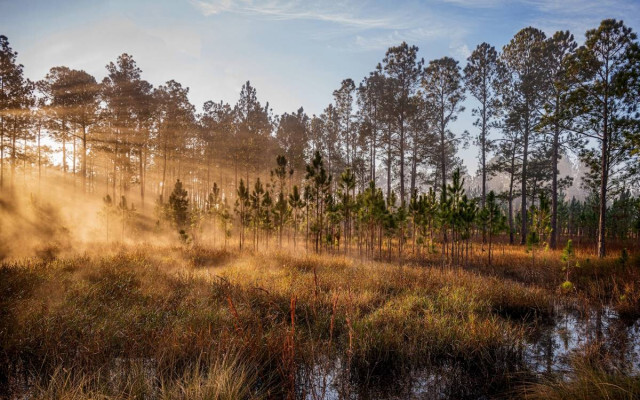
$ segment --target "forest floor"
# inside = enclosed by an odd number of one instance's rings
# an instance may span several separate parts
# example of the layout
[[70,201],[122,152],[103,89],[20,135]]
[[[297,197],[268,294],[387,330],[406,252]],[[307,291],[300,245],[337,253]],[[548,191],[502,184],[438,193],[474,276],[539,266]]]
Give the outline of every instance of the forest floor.
[[95,245],[93,252],[46,259],[27,258],[1,264],[0,271],[0,385],[2,398],[73,399],[200,399],[467,398],[640,398],[640,258],[613,257],[602,261],[579,255],[580,267],[570,269],[571,286],[561,285],[567,278],[558,252],[541,252],[534,256],[519,249],[498,250],[492,265],[475,258],[458,267],[443,266],[435,254],[430,257],[406,257],[403,263],[367,260],[341,255],[315,255],[300,251],[239,252],[204,247]]

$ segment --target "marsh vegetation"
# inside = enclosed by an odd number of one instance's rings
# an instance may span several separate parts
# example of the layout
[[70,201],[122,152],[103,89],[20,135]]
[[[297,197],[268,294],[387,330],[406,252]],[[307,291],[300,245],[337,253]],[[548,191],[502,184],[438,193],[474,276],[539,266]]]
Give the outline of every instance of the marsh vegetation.
[[[503,272],[498,275],[473,266],[466,268],[443,268],[438,264],[407,262],[403,264],[363,260],[339,255],[292,255],[287,252],[253,253],[198,247],[131,245],[103,245],[94,252],[47,260],[32,258],[1,265],[3,386],[15,396],[28,394],[31,398],[204,398],[394,398],[401,396],[475,398],[482,395],[525,395],[534,398],[593,398],[594,393],[610,393],[613,398],[635,398],[638,394],[638,323],[617,317],[627,308],[617,290],[627,282],[638,282],[638,265],[617,266],[613,261],[594,266],[604,278],[595,279],[588,270],[576,279],[575,291],[564,294],[548,276],[562,279],[562,265],[546,255],[547,276],[532,280],[506,256],[497,258]],[[611,308],[601,308],[604,298]]]

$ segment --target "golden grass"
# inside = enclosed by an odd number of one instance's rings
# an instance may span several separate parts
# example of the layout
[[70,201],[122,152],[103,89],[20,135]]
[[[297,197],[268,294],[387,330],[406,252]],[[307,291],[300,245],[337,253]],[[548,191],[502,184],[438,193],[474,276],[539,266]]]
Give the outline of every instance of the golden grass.
[[586,362],[582,359],[578,359],[574,362],[573,370],[568,377],[554,376],[545,378],[539,382],[528,385],[522,390],[518,397],[528,400],[593,400],[597,399],[616,400],[634,400],[640,398],[640,376],[634,376],[618,371],[607,370],[601,366]]
[[[555,292],[541,285],[527,285],[473,268],[468,270],[362,261],[341,257],[279,253],[241,254],[228,251],[194,248],[141,246],[105,249],[102,255],[82,255],[47,261],[31,259],[0,266],[0,333],[1,351],[0,383],[8,384],[19,371],[32,377],[33,389],[44,398],[133,398],[133,393],[155,391],[157,398],[251,398],[264,394],[285,397],[300,386],[298,369],[309,368],[323,358],[340,358],[352,379],[401,369],[455,362],[481,377],[505,376],[522,367],[522,349],[527,323],[552,316]],[[153,369],[154,383],[145,383],[135,359]],[[115,369],[125,375],[122,385],[105,384],[105,377]],[[134,362],[125,368],[118,361]]]

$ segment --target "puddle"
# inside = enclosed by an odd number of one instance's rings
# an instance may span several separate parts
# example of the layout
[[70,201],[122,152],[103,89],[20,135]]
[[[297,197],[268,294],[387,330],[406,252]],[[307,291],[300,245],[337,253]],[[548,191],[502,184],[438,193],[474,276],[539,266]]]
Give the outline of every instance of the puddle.
[[615,367],[625,372],[636,374],[640,373],[640,320],[636,320],[632,325],[625,324],[611,308],[604,308],[583,313],[572,311],[558,312],[553,325],[537,329],[530,338],[525,350],[525,362],[534,371],[539,373],[562,372],[569,372],[571,368],[570,359],[573,354],[592,344],[600,344],[607,353]]
[[[353,382],[346,374],[344,365],[339,361],[324,362],[303,373],[299,395],[306,400],[328,400],[351,399],[363,400],[378,399],[382,400],[421,399],[427,400],[446,399],[487,399],[501,390],[505,390],[505,377],[495,376],[492,383],[485,377],[472,375],[462,368],[450,365],[415,370],[405,374],[383,380],[373,380],[362,383]],[[629,325],[621,321],[612,309],[606,307],[581,314],[576,311],[558,310],[553,324],[536,328],[529,337],[523,352],[524,370],[539,374],[553,373],[565,373],[571,371],[571,355],[582,351],[591,344],[599,343],[601,351],[607,352],[611,365],[624,372],[636,375],[640,373],[640,319]]]

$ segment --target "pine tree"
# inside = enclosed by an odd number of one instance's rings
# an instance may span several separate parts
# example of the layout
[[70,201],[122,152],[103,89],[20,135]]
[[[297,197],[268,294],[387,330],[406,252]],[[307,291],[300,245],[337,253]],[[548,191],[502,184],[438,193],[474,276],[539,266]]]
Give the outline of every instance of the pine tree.
[[249,225],[251,220],[250,215],[251,200],[248,188],[245,186],[243,178],[240,181],[237,191],[237,196],[235,206],[235,211],[238,216],[240,220],[240,226],[241,228],[240,233],[239,248],[242,249],[245,241],[245,228]]
[[521,228],[521,244],[525,244],[527,233],[527,190],[529,154],[535,143],[536,128],[539,122],[540,112],[546,100],[546,96],[549,89],[548,64],[545,55],[545,45],[546,35],[540,30],[529,26],[519,31],[503,49],[502,59],[507,69],[510,81],[504,88],[501,102],[508,107],[511,129],[518,129],[522,142],[520,155],[521,163],[520,193],[521,199],[521,212],[520,216]]
[[[17,163],[18,153],[17,145],[18,136],[23,133],[27,122],[25,118],[28,113],[20,112],[30,107],[33,100],[31,94],[33,90],[33,84],[23,76],[23,65],[17,63],[17,52],[12,49],[6,36],[0,34],[0,190],[4,184],[4,167],[6,148],[10,150],[12,181],[15,177],[15,168]],[[9,143],[4,143],[7,138]]]
[[529,229],[526,241],[529,250],[532,251],[532,262],[535,262],[535,251],[541,244],[546,247],[548,244],[548,239],[551,232],[551,210],[549,201],[545,195],[541,194],[539,198],[539,205],[532,205],[528,212],[528,221],[530,221],[531,230]]
[[578,124],[582,135],[597,142],[597,147],[583,150],[581,157],[591,170],[587,176],[586,184],[599,191],[599,211],[597,241],[598,245],[598,257],[603,258],[606,254],[605,238],[606,232],[607,203],[609,199],[609,190],[624,181],[626,170],[625,166],[629,161],[624,137],[627,126],[625,119],[628,108],[625,102],[625,93],[632,89],[626,86],[628,82],[621,78],[629,68],[629,53],[636,45],[637,35],[621,21],[607,19],[602,21],[599,27],[586,32],[585,45],[577,50],[573,71],[580,86],[575,96],[575,107],[581,114]]
[[569,288],[573,286],[570,280],[570,274],[573,268],[579,267],[579,263],[577,262],[573,245],[573,240],[569,239],[564,249],[563,250],[561,259],[564,264],[563,269],[566,272],[565,281],[562,285],[563,288]]
[[495,191],[490,191],[487,197],[487,201],[485,205],[482,209],[479,216],[481,224],[485,227],[488,238],[488,264],[492,265],[492,247],[493,237],[504,230],[504,222],[505,218],[501,211],[496,199]]
[[297,239],[298,225],[299,213],[301,209],[305,208],[306,204],[302,197],[301,197],[299,189],[297,185],[294,185],[290,194],[289,195],[289,206],[291,210],[293,218],[293,233],[294,249],[297,245]]
[[466,247],[459,252],[464,253],[461,257],[465,260],[465,264],[468,264],[470,243],[472,235],[478,216],[479,209],[475,200],[467,198],[464,194],[460,203],[460,214],[461,228],[460,239],[463,240]]
[[391,259],[393,238],[396,234],[398,229],[398,214],[397,197],[395,191],[392,191],[386,202],[386,207],[383,216],[383,224],[385,236],[387,240],[387,251],[388,259]]
[[450,129],[450,124],[457,120],[457,115],[465,110],[461,103],[465,100],[464,88],[458,62],[448,56],[440,59],[430,61],[423,74],[422,87],[425,97],[426,104],[429,109],[428,116],[433,132],[433,150],[430,156],[437,176],[436,181],[443,192],[446,191],[448,174],[460,166],[461,162],[456,156],[458,145],[465,137],[455,135]]
[[267,188],[265,191],[264,196],[262,202],[260,220],[259,219],[260,227],[266,232],[265,239],[266,245],[268,249],[270,236],[275,227],[275,221],[274,202],[271,189]]
[[409,46],[404,41],[401,45],[389,48],[386,53],[382,68],[389,79],[389,90],[387,94],[391,97],[387,104],[390,121],[397,133],[397,153],[399,157],[400,201],[403,206],[406,200],[405,195],[405,174],[407,143],[407,130],[411,115],[416,112],[415,105],[412,99],[420,80],[424,60],[417,58],[418,46]]
[[345,252],[348,252],[348,249],[351,243],[352,225],[352,220],[353,210],[355,206],[354,199],[351,192],[355,190],[356,182],[356,178],[351,169],[348,168],[341,174],[339,184],[340,207],[342,214],[345,249]]
[[467,60],[468,62],[464,69],[464,79],[466,88],[480,105],[471,112],[478,118],[473,124],[481,130],[475,140],[480,152],[479,157],[482,180],[481,208],[485,206],[487,183],[487,162],[489,153],[495,146],[489,135],[490,131],[496,124],[495,120],[500,111],[498,92],[500,86],[505,84],[505,69],[494,47],[485,42],[477,46]]
[[254,250],[257,250],[259,245],[259,232],[261,225],[263,217],[263,203],[265,195],[265,189],[259,177],[256,181],[253,190],[250,195],[251,213],[251,220],[253,225],[254,235],[253,240],[254,246]]
[[444,224],[443,246],[446,246],[447,238],[446,239],[447,227],[450,228],[451,236],[451,261],[454,261],[459,255],[460,237],[463,224],[463,207],[466,197],[464,187],[464,180],[461,176],[459,168],[453,172],[451,184],[446,186],[446,194],[441,202],[442,215],[441,217]]
[[[152,96],[152,87],[148,82],[142,79],[142,72],[131,55],[124,53],[115,62],[111,62],[106,66],[108,74],[103,80],[101,86],[100,100],[104,103],[104,109],[101,114],[100,129],[101,134],[98,138],[101,148],[109,152],[112,159],[112,191],[115,198],[118,176],[120,180],[120,188],[121,194],[127,194],[133,182],[141,182],[141,201],[144,197],[144,187],[145,149],[149,145],[150,137],[152,110],[152,102],[157,101],[160,106],[156,116],[163,115],[164,97],[159,95],[166,92],[161,88],[157,91],[155,100]],[[166,123],[159,124],[157,120],[158,133],[155,138],[161,140],[165,132]],[[167,179],[163,176],[160,192],[162,202],[166,202],[165,191]],[[133,158],[136,151],[138,156],[138,166],[140,170],[136,172],[136,167]],[[169,81],[166,86],[176,87],[180,86],[176,81]],[[87,92],[90,92],[91,82],[87,80]],[[193,118],[193,105],[189,109]],[[180,142],[170,144],[180,147]],[[158,143],[158,148],[163,148],[162,144]],[[181,153],[175,153],[176,157],[180,157]],[[165,162],[169,155],[164,156]]]
[[[330,192],[329,191],[332,179],[332,176],[328,174],[324,167],[324,163],[321,154],[317,151],[310,163],[306,167],[306,180],[310,182],[310,189],[309,194],[314,203],[315,216],[311,228],[315,235],[315,251],[320,252],[321,239],[325,228],[324,224],[325,220],[324,215],[326,211],[326,200]],[[309,207],[309,203],[307,200],[307,207]]]
[[186,234],[185,230],[189,219],[189,214],[188,209],[189,205],[188,192],[183,188],[183,184],[178,178],[169,199],[169,204],[172,220],[182,237]]
[[354,128],[353,119],[353,105],[355,85],[352,79],[346,79],[342,81],[340,88],[333,92],[338,121],[339,135],[343,143],[342,147],[347,168],[353,169],[355,160],[357,132]]
[[550,157],[546,157],[551,166],[551,201],[552,205],[550,247],[555,250],[558,239],[558,218],[559,194],[560,190],[558,176],[558,164],[561,156],[569,150],[576,152],[585,144],[578,140],[574,131],[574,117],[570,107],[570,99],[578,82],[572,75],[571,68],[577,45],[572,34],[568,31],[559,31],[546,41],[546,50],[551,80],[550,91],[541,124],[545,129],[544,133],[550,137]]
[[226,250],[227,244],[228,246],[228,241],[232,234],[232,219],[229,205],[225,197],[222,203],[222,206],[219,211],[220,221],[220,226],[224,236],[224,247]]
[[219,187],[215,181],[212,187],[212,191],[208,195],[204,210],[206,215],[211,221],[211,226],[213,231],[214,243],[215,245],[216,232],[216,228],[217,220],[220,214],[221,210],[221,191]]
[[514,125],[515,123],[510,113],[504,121],[502,138],[497,140],[497,156],[490,165],[489,170],[491,175],[506,174],[508,178],[508,186],[506,190],[498,195],[506,199],[508,204],[508,209],[507,216],[508,220],[509,242],[512,246],[515,242],[516,224],[514,221],[514,201],[519,194],[517,184],[521,178],[521,172],[522,164],[521,160],[518,156],[521,151],[522,143],[522,136],[520,130]]
[[308,152],[310,137],[310,119],[301,106],[295,113],[284,113],[279,119],[278,125],[275,135],[277,141],[280,149],[284,152],[283,156],[288,162],[289,166],[297,170],[304,169],[305,157]]

